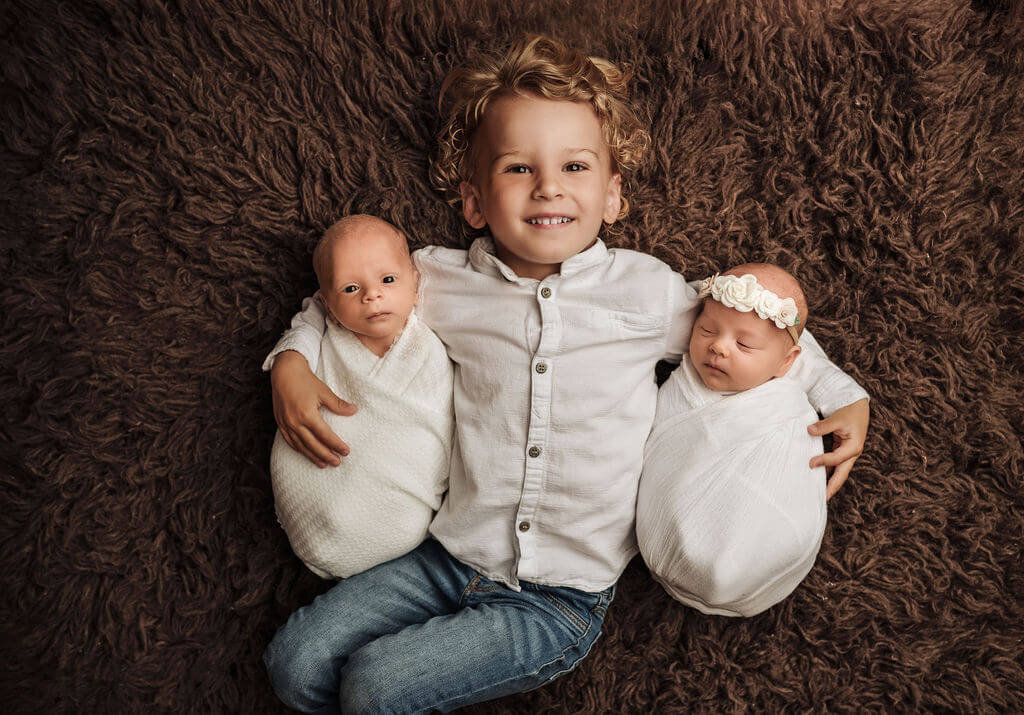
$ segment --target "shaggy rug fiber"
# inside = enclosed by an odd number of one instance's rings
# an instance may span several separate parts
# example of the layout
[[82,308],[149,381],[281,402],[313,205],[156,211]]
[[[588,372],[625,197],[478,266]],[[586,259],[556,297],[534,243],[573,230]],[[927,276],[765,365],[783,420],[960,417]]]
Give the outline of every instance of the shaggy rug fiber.
[[5,712],[275,712],[283,710],[267,684],[260,653],[287,616],[327,587],[295,559],[275,519],[267,466],[274,429],[268,380],[258,366],[314,283],[309,255],[323,228],[348,212],[376,213],[404,228],[419,244],[468,245],[462,218],[429,187],[440,81],[453,62],[528,30],[551,33],[582,49],[633,65],[636,100],[652,129],[653,147],[630,190],[632,212],[607,242],[651,253],[693,278],[747,260],[777,261],[800,276],[810,299],[813,331],[833,359],[874,396],[867,450],[829,509],[830,522],[817,564],[792,598],[748,621],[706,616],[671,601],[636,559],[623,576],[601,640],[577,671],[539,690],[472,708],[472,712],[576,712],[1024,710],[1024,499],[1024,406],[1024,12],[1018,3],[952,1],[667,2],[519,0],[498,3],[329,0],[14,0],[0,13],[0,277],[0,545],[0,701]]

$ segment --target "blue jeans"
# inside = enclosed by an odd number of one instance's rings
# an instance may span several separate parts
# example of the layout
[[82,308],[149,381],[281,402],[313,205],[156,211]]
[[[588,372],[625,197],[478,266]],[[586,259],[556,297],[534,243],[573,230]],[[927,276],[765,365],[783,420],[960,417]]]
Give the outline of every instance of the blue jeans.
[[449,555],[439,543],[430,539],[409,554],[346,579],[293,614],[272,640],[264,655],[272,687],[285,704],[302,711],[324,713],[372,713],[448,711],[465,705],[535,688],[572,670],[588,653],[599,634],[614,587],[598,593],[521,582],[521,593],[489,580]]

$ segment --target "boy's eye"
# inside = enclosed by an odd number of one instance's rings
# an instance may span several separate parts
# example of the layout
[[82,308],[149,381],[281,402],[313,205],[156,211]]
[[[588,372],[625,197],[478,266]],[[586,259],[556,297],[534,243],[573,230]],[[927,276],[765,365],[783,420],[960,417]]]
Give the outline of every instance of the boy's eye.
[[351,285],[347,285],[341,289],[341,293],[353,293],[358,291],[358,286],[353,284]]
[[571,172],[575,172],[584,171],[588,169],[587,165],[581,162],[570,162],[565,166],[565,170]]
[[530,168],[524,165],[518,164],[507,167],[505,170],[506,173],[528,173]]
[[396,277],[392,275],[388,275],[388,276],[383,277],[382,282],[386,284],[393,283],[396,281]]

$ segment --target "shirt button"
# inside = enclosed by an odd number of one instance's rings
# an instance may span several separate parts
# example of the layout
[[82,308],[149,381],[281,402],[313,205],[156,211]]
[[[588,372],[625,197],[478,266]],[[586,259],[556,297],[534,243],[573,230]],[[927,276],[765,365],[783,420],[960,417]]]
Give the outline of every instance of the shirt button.
[[535,458],[539,457],[542,451],[538,446],[532,446],[528,451],[528,453],[531,458]]
[[547,287],[543,287],[540,292],[542,298],[546,299],[551,297],[552,291]]
[[546,373],[547,369],[547,364],[543,362],[536,363],[535,369],[536,373],[541,374]]
[[530,527],[530,523],[527,521],[521,521],[518,527],[521,532],[525,532],[529,531]]

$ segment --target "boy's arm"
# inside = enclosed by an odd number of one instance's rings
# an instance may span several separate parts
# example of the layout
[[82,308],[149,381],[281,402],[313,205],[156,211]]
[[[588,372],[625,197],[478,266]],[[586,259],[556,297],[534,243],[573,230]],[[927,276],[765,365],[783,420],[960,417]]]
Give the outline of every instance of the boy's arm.
[[340,464],[340,456],[348,456],[349,448],[325,422],[319,412],[319,407],[325,407],[340,415],[349,416],[355,413],[356,407],[338,398],[313,372],[319,358],[320,345],[326,326],[323,312],[318,301],[307,298],[303,303],[303,310],[292,319],[291,327],[281,338],[264,363],[263,369],[271,371],[274,416],[282,436],[288,444],[320,467]]
[[296,351],[304,357],[311,371],[317,370],[320,351],[320,344],[326,329],[325,314],[318,299],[314,297],[308,297],[302,300],[301,311],[292,317],[289,329],[281,337],[262,365],[263,371],[271,371],[279,354],[289,350]]
[[849,475],[854,463],[863,451],[869,420],[869,399],[865,397],[834,412],[831,416],[808,427],[808,432],[814,436],[833,435],[833,451],[812,458],[809,467],[814,468],[820,466],[835,467],[827,483],[826,498],[830,499],[838,491]]
[[833,451],[812,458],[810,468],[821,466],[835,467],[827,485],[826,497],[830,499],[847,479],[855,462],[863,450],[869,422],[869,398],[867,393],[850,377],[829,360],[810,332],[805,330],[800,339],[802,351],[786,377],[796,380],[804,389],[812,406],[827,418],[808,426],[808,432],[814,436],[833,435]]
[[785,377],[797,381],[807,394],[810,402],[814,408],[826,417],[830,416],[843,407],[868,397],[867,393],[849,376],[830,361],[811,333],[806,329],[801,336],[799,343],[802,351]]
[[699,302],[697,298],[697,290],[698,282],[688,284],[684,277],[680,274],[673,272],[669,292],[668,327],[665,352],[663,359],[676,363],[680,362],[683,356],[688,350],[688,345]]

